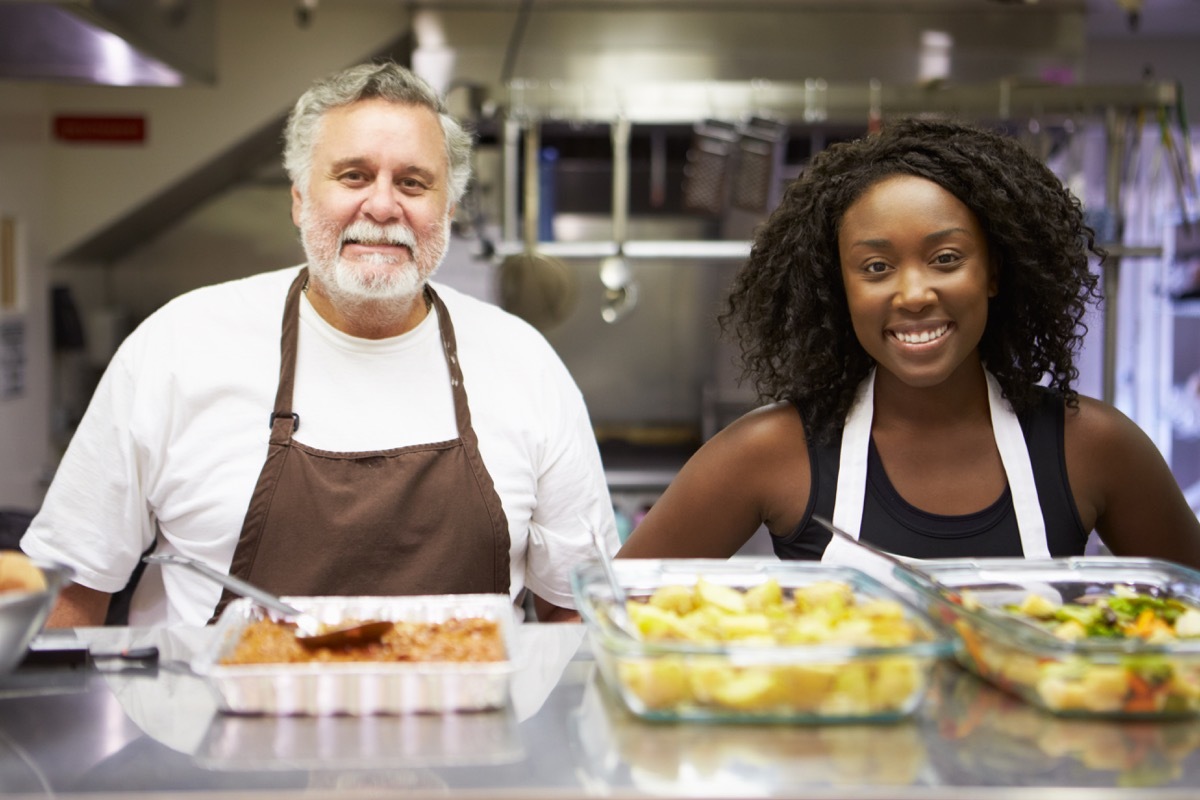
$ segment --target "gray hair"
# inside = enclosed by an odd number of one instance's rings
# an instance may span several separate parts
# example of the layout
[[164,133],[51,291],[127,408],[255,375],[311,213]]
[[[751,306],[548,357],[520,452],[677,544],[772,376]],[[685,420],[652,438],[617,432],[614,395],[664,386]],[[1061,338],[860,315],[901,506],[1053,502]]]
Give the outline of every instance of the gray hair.
[[449,190],[451,203],[457,203],[465,192],[471,173],[472,136],[448,112],[443,100],[427,82],[409,70],[393,62],[382,62],[357,65],[326,77],[316,82],[299,98],[289,116],[286,124],[283,164],[292,182],[306,193],[311,170],[313,149],[322,119],[330,110],[364,100],[381,99],[395,103],[428,108],[437,114],[443,131],[449,165]]

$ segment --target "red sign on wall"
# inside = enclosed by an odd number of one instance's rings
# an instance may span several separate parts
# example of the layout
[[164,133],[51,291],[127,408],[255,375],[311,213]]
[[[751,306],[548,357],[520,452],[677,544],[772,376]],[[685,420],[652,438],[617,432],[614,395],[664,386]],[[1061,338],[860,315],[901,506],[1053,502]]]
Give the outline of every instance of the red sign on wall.
[[55,116],[54,121],[54,137],[60,141],[77,142],[141,143],[146,139],[146,119],[141,116]]

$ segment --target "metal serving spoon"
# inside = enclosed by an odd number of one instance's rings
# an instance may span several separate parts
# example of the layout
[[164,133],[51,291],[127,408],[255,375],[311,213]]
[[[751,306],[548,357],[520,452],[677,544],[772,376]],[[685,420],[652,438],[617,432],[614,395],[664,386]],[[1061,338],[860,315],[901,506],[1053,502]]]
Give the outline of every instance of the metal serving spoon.
[[580,516],[580,522],[590,531],[601,566],[608,583],[613,602],[608,614],[611,621],[624,633],[635,639],[641,639],[639,631],[629,616],[627,608],[627,595],[623,588],[620,584],[606,549],[604,540],[598,529],[590,524]]
[[368,621],[336,628],[329,628],[315,617],[284,602],[277,597],[236,577],[216,570],[199,561],[182,556],[165,554],[152,554],[144,557],[143,562],[155,564],[175,564],[185,566],[241,596],[247,597],[285,617],[287,621],[296,624],[296,640],[307,648],[330,647],[364,644],[379,640],[385,633],[394,627],[394,623],[386,621]]
[[876,562],[875,568],[863,569],[878,578],[894,581],[890,576],[891,570],[898,569],[931,584],[944,593],[952,595],[958,594],[932,575],[920,569],[909,562],[887,551],[864,542],[838,527],[824,517],[814,514],[812,519],[837,537],[864,552],[864,555],[887,562],[885,566]]

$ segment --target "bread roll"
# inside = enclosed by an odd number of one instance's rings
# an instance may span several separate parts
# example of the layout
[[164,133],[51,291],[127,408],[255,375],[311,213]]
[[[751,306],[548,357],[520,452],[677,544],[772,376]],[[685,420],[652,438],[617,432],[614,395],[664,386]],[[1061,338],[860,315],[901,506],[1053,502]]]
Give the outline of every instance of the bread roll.
[[46,581],[41,569],[34,564],[23,552],[14,551],[0,551],[0,593],[15,592],[36,592],[43,591],[46,587]]

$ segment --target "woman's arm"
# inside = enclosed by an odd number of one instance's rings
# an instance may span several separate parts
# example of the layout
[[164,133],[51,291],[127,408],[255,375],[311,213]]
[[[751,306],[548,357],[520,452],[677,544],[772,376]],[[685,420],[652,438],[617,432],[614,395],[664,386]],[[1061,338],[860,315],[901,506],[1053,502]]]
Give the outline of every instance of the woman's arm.
[[1093,526],[1113,554],[1161,558],[1200,569],[1200,521],[1190,507],[1164,458],[1152,441],[1135,423],[1115,408],[1091,398],[1081,397],[1078,411],[1067,408],[1064,434],[1068,477],[1084,524]]
[[803,427],[798,414],[790,404],[780,403],[750,412],[714,436],[692,456],[620,550],[617,557],[649,558],[662,557],[722,558],[732,556],[764,522],[775,535],[788,534],[800,520],[809,498],[810,468]]

